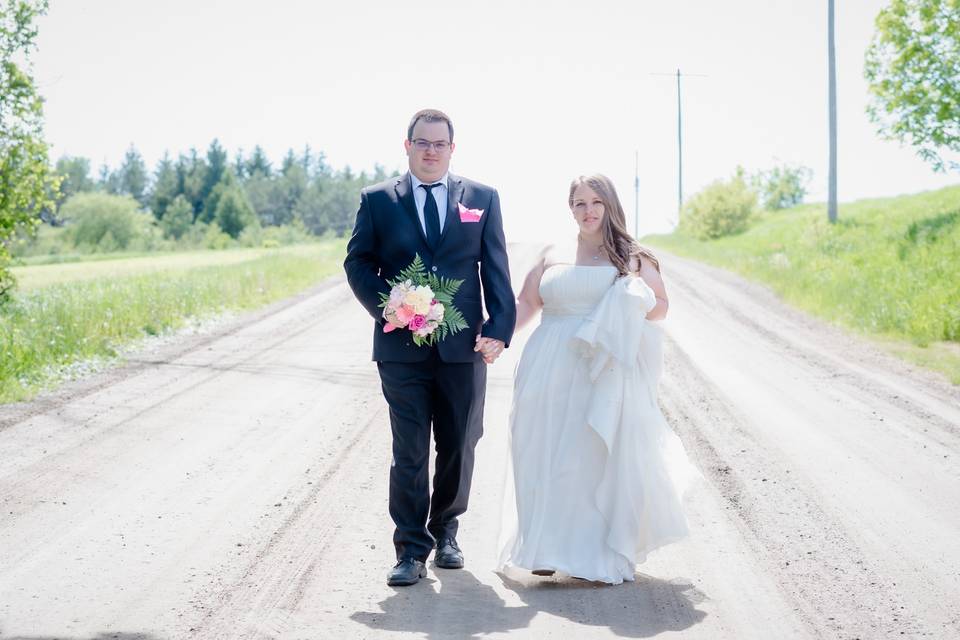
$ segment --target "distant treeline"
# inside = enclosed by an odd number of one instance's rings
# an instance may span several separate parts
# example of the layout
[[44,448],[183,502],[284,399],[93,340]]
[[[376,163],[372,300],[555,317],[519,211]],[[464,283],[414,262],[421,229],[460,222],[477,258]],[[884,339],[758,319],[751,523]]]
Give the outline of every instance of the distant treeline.
[[94,178],[89,158],[63,156],[56,162],[55,171],[62,179],[55,209],[45,220],[55,226],[67,222],[60,213],[71,197],[85,192],[98,192],[131,197],[154,217],[166,236],[177,238],[186,233],[189,226],[197,223],[216,224],[231,237],[237,238],[247,226],[256,225],[263,227],[297,225],[316,235],[331,233],[341,236],[351,229],[359,201],[359,192],[364,186],[386,179],[390,175],[378,164],[372,173],[355,173],[348,167],[336,170],[326,163],[324,154],[306,147],[299,153],[290,150],[277,166],[272,163],[259,145],[247,156],[240,150],[232,159],[215,138],[203,155],[195,149],[172,158],[167,153],[150,172],[140,153],[131,145],[121,165],[115,170],[104,164]]

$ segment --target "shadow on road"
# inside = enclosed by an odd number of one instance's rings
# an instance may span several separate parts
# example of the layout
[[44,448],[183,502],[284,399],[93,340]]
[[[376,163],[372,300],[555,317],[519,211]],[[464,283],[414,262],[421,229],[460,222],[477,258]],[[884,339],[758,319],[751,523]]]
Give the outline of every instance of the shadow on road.
[[706,595],[688,582],[681,580],[665,580],[637,573],[634,581],[614,586],[568,578],[541,580],[532,577],[525,581],[514,580],[500,573],[504,587],[516,593],[529,609],[572,621],[581,625],[609,628],[617,637],[644,638],[655,636],[666,631],[682,631],[699,623],[706,617],[706,613],[696,608],[706,599]]
[[509,607],[491,587],[482,583],[467,570],[443,571],[441,580],[427,579],[412,587],[398,588],[394,594],[379,603],[381,612],[355,612],[350,618],[375,630],[421,633],[432,639],[449,638],[471,638],[483,633],[504,632],[528,626],[536,612],[528,607]]
[[379,603],[380,612],[354,612],[349,618],[374,630],[418,633],[435,640],[446,638],[474,638],[480,635],[526,629],[536,615],[543,613],[587,626],[606,627],[620,637],[647,638],[663,632],[684,630],[702,621],[706,614],[695,607],[706,597],[691,584],[680,581],[667,581],[639,574],[635,582],[612,587],[570,579],[519,581],[500,575],[504,588],[517,594],[523,606],[508,606],[492,587],[482,583],[467,570],[442,572],[439,580],[427,579],[412,587],[400,588],[392,595]]
[[12,636],[3,635],[2,629],[0,629],[0,640],[164,640],[158,636],[146,633],[128,632],[101,632],[96,635],[85,639],[77,638],[76,639],[66,636],[61,635],[53,636],[26,636],[22,635]]

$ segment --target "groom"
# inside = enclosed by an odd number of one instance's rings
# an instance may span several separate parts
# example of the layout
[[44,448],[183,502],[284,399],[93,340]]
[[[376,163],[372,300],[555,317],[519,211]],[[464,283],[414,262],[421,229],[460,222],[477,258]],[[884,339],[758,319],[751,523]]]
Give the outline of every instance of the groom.
[[[387,576],[389,586],[413,585],[426,575],[425,562],[435,547],[435,566],[452,569],[463,568],[463,555],[457,543],[458,517],[466,511],[474,461],[474,448],[482,433],[487,363],[492,363],[509,343],[514,329],[516,310],[509,274],[498,192],[494,189],[449,173],[454,131],[450,118],[438,110],[422,110],[412,117],[404,144],[410,172],[364,189],[344,265],[352,291],[374,319],[373,353],[390,413],[393,458],[390,473],[389,510],[396,527],[394,535],[397,563]],[[384,333],[379,293],[389,293],[388,279],[394,279],[418,254],[428,270],[444,278],[464,280],[452,303],[462,312],[469,328],[446,338],[434,346],[416,346],[408,329]],[[436,446],[435,471],[431,496],[428,471],[431,426]],[[489,317],[484,321],[481,294]]]

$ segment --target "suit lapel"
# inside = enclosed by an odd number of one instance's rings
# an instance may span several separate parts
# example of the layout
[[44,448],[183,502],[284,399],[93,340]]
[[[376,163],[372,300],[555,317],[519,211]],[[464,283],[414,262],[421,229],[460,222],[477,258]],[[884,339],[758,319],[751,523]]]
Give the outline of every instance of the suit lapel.
[[424,244],[429,247],[426,235],[420,222],[415,201],[412,193],[410,175],[406,173],[398,179],[395,189],[399,200],[411,221],[416,228]]
[[459,227],[461,223],[457,206],[462,200],[464,188],[460,179],[452,174],[448,173],[447,204],[447,209],[445,223],[438,246],[445,240],[453,227]]

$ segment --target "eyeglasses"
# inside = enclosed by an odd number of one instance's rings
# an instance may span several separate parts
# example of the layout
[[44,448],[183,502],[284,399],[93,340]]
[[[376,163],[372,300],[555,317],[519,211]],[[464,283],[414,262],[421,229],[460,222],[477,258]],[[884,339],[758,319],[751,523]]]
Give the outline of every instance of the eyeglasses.
[[412,140],[412,143],[417,150],[422,152],[426,151],[432,147],[436,152],[441,153],[445,152],[451,148],[451,143],[445,140],[435,141],[430,141],[420,138]]

